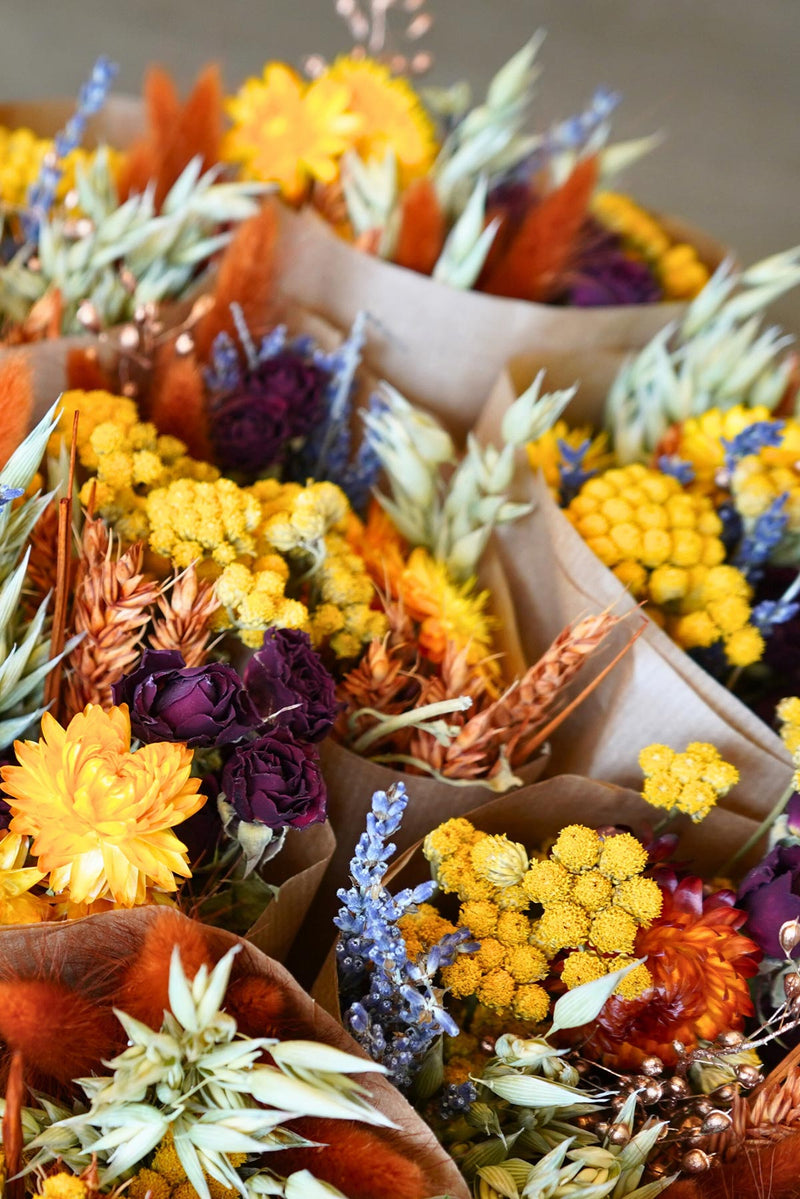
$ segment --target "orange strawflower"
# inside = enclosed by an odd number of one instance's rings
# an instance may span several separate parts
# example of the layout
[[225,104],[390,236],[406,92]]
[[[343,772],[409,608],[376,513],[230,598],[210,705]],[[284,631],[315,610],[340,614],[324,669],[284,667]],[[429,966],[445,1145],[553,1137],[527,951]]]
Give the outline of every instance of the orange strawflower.
[[664,902],[661,914],[649,927],[640,929],[635,942],[635,957],[645,959],[654,983],[638,998],[629,1001],[612,995],[589,1033],[582,1052],[616,1069],[636,1069],[645,1057],[656,1055],[669,1066],[678,1062],[673,1042],[680,1040],[689,1051],[701,1041],[712,1041],[722,1030],[739,1029],[753,1008],[746,980],[756,973],[761,952],[756,944],[738,931],[747,918],[744,912],[733,907],[732,892],[719,892],[704,899],[700,878],[660,880]]
[[41,740],[14,743],[19,764],[2,767],[3,788],[10,799],[12,833],[33,837],[31,851],[52,892],[78,905],[108,898],[127,908],[146,902],[149,886],[172,893],[177,887],[175,876],[190,877],[186,847],[171,830],[202,807],[206,797],[198,793],[199,779],[191,778],[192,752],[181,744],[153,743],[131,752],[131,731],[127,705],[103,709],[91,703],[64,728],[49,714],[43,715]]
[[31,893],[31,889],[43,879],[43,874],[38,870],[25,865],[28,855],[28,839],[7,831],[0,841],[0,925],[20,923],[37,923],[47,919],[50,914],[50,906],[44,897]]

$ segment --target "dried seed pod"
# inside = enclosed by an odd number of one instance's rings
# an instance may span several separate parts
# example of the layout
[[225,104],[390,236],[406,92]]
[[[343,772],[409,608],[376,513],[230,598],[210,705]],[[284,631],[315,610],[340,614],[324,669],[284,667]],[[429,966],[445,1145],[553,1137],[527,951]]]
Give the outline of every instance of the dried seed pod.
[[710,1135],[720,1134],[726,1131],[732,1124],[731,1116],[727,1113],[718,1110],[714,1110],[707,1115],[703,1123],[702,1128],[703,1133]]
[[688,1085],[684,1079],[676,1076],[673,1076],[667,1080],[665,1085],[667,1090],[670,1095],[677,1099],[683,1099],[688,1093],[689,1089]]
[[656,1077],[663,1073],[664,1068],[664,1064],[660,1058],[656,1056],[651,1056],[644,1059],[641,1064],[641,1070],[644,1075],[650,1077]]
[[716,1103],[725,1105],[733,1103],[739,1092],[738,1087],[733,1083],[727,1083],[717,1088],[711,1093],[711,1097]]
[[743,1042],[745,1038],[741,1032],[734,1030],[727,1030],[720,1033],[716,1039],[716,1044],[725,1049],[734,1049],[739,1047]]
[[682,1160],[682,1167],[687,1173],[694,1174],[704,1173],[711,1165],[711,1159],[708,1154],[699,1149],[695,1148],[686,1153]]
[[626,1145],[631,1139],[631,1129],[626,1123],[615,1123],[608,1126],[606,1134],[606,1138],[612,1145],[622,1146]]
[[744,1086],[748,1088],[756,1087],[762,1080],[762,1076],[759,1070],[753,1065],[743,1064],[736,1067],[736,1076],[738,1080]]
[[778,932],[778,939],[782,949],[788,959],[789,958],[800,943],[800,920],[796,918],[783,922]]

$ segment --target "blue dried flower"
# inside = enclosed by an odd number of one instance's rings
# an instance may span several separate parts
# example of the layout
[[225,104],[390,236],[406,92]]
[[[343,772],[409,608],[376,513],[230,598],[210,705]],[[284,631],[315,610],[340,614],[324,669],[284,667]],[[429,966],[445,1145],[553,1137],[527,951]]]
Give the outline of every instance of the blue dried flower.
[[744,429],[732,439],[721,438],[721,442],[725,452],[725,460],[727,469],[732,470],[740,459],[760,452],[762,448],[779,445],[783,435],[785,421],[766,420],[755,422]]
[[657,467],[662,473],[670,475],[677,479],[682,486],[687,487],[695,478],[695,470],[691,463],[675,455],[661,455],[657,460]]
[[761,577],[764,566],[782,541],[788,521],[788,514],[785,509],[789,493],[783,493],[774,500],[767,510],[758,517],[750,533],[743,538],[733,560],[734,565],[741,569],[751,582]]

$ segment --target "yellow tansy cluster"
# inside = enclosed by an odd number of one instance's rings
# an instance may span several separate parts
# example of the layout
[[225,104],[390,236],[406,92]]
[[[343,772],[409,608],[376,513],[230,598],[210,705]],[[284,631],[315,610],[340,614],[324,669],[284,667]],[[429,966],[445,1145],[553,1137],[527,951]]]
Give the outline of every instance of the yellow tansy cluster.
[[588,440],[589,445],[583,458],[583,469],[589,472],[596,472],[609,466],[611,462],[607,433],[596,434],[589,426],[570,428],[565,420],[559,420],[554,426],[534,442],[529,443],[526,448],[530,466],[534,471],[540,470],[551,493],[558,501],[561,491],[561,466],[565,465],[562,444],[576,451]]
[[261,522],[261,508],[257,499],[228,479],[220,478],[210,482],[182,478],[149,492],[146,498],[146,513],[150,529],[149,540],[150,548],[158,555],[170,559],[175,567],[183,569],[195,561],[208,559],[220,568],[230,565],[243,555],[253,556],[256,551],[255,533]]
[[654,269],[661,284],[666,299],[691,299],[701,291],[709,279],[708,269],[700,259],[695,248],[687,242],[673,242],[666,231],[653,216],[626,195],[608,191],[597,193],[593,201],[593,213],[604,226],[620,236],[629,249],[646,260]]
[[[618,969],[632,957],[637,930],[650,924],[661,913],[661,891],[653,880],[641,877],[648,858],[638,839],[625,833],[605,838],[585,826],[572,825],[562,830],[547,858],[530,858],[524,846],[503,836],[481,833],[462,817],[445,823],[426,837],[424,849],[443,892],[455,892],[461,901],[458,924],[468,927],[481,946],[477,954],[463,956],[443,972],[444,981],[456,998],[474,996],[486,1007],[532,1023],[544,1020],[550,1007],[548,993],[539,983],[553,975],[553,960],[565,950],[574,950],[563,961],[562,981],[570,988]],[[651,978],[645,967],[638,967],[620,984],[619,993],[632,997],[648,987]]]
[[727,409],[711,408],[697,416],[685,419],[678,428],[674,451],[677,457],[691,465],[694,473],[689,489],[713,493],[720,483],[727,490],[727,480],[718,478],[725,465],[725,442],[731,442],[750,425],[771,419],[770,411],[764,406],[747,407],[741,403]]
[[773,447],[764,447],[759,453],[743,457],[736,464],[731,476],[730,487],[735,506],[742,519],[746,532],[751,532],[757,520],[781,497],[785,497],[782,509],[787,519],[780,545],[772,556],[774,561],[796,564],[800,548],[800,429],[800,422],[788,422],[781,444]]
[[[53,140],[38,137],[28,128],[11,129],[0,126],[0,200],[6,206],[23,207],[26,202],[28,190],[38,177],[46,154],[54,150]],[[56,191],[56,201],[62,204],[75,187],[76,169],[79,165],[86,170],[94,154],[79,147],[70,152],[60,164],[62,172]],[[116,151],[109,150],[111,166],[121,157]]]
[[793,781],[796,790],[800,790],[800,698],[794,697],[787,697],[778,704],[776,711],[781,724],[781,737],[787,749],[792,756],[796,770]]
[[[196,1199],[197,1192],[188,1180],[175,1148],[172,1133],[168,1132],[157,1147],[149,1167],[140,1169],[126,1186],[125,1195],[132,1199]],[[228,1188],[207,1174],[205,1176],[211,1199],[238,1199],[239,1192],[233,1188]],[[231,1165],[238,1167],[246,1161],[246,1154],[226,1154]]]
[[637,463],[623,468],[613,468],[587,481],[565,511],[567,516],[589,546],[635,596],[648,602],[656,611],[650,610],[684,648],[706,647],[721,641],[730,664],[747,666],[761,657],[765,643],[750,621],[750,589],[743,574],[735,567],[723,565],[726,552],[721,538],[722,522],[707,495],[686,492],[675,477]]
[[101,1199],[107,1192],[101,1192],[88,1181],[75,1175],[60,1171],[43,1179],[37,1184],[38,1188],[34,1194],[32,1199]]
[[685,751],[678,752],[665,745],[653,744],[642,750],[639,757],[639,764],[645,777],[642,795],[648,803],[671,812],[679,812],[690,816],[695,823],[703,820],[722,796],[726,795],[739,779],[739,773],[733,765],[723,760],[717,749],[709,743],[694,742],[688,745]]
[[392,151],[405,177],[425,172],[437,152],[433,125],[415,92],[405,80],[393,77],[387,67],[373,60],[342,57],[312,82],[307,82],[288,66],[274,61],[266,64],[261,78],[249,78],[226,105],[232,124],[223,144],[223,157],[239,164],[245,177],[277,183],[288,199],[299,200],[312,180],[330,184],[337,178],[340,159],[347,150],[356,150],[365,160]]

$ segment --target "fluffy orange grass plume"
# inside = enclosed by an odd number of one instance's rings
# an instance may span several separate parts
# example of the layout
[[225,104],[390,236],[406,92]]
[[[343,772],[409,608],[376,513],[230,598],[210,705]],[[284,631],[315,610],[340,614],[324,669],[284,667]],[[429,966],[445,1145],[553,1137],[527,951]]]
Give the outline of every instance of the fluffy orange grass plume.
[[311,1035],[310,1030],[297,1027],[297,1022],[292,1019],[286,997],[276,984],[261,976],[245,975],[231,982],[226,993],[225,1010],[235,1018],[240,1032],[249,1037],[283,1037],[301,1034]]
[[97,1069],[103,1059],[111,1056],[120,1039],[120,1029],[111,1009],[100,1005],[56,978],[30,978],[12,977],[0,980],[0,1037],[10,1049],[22,1054],[28,1083],[31,1071],[37,1076],[65,1086]]
[[595,157],[587,157],[577,165],[563,185],[549,193],[531,209],[503,255],[485,275],[480,288],[491,294],[543,303],[550,299],[569,261],[585,218],[597,176],[597,162]]
[[247,325],[255,337],[266,329],[270,322],[269,312],[272,295],[278,225],[277,208],[269,202],[254,216],[240,225],[220,261],[213,296],[213,304],[197,325],[193,334],[197,360],[202,363],[208,362],[214,339],[221,332],[236,333],[230,305],[235,302],[240,306]]
[[183,441],[193,457],[206,461],[213,458],[208,436],[205,389],[202,376],[193,354],[176,354],[172,343],[159,348],[149,401],[148,416],[161,434],[169,434]]
[[4,1174],[11,1179],[5,1186],[5,1199],[24,1199],[24,1180],[13,1178],[21,1170],[23,1146],[22,1111],[26,1095],[24,1076],[24,1060],[21,1051],[17,1050],[12,1053],[5,1098],[6,1102],[1,1127],[4,1162]]
[[115,999],[116,1006],[153,1029],[160,1029],[163,1021],[164,1011],[169,1009],[168,987],[171,960],[174,946],[178,948],[184,973],[190,981],[202,965],[212,968],[214,962],[201,926],[184,919],[166,908],[149,926],[136,955],[132,960],[119,983]]
[[31,421],[33,408],[33,381],[31,368],[21,352],[8,356],[0,362],[0,466],[4,465],[28,433]]
[[121,201],[135,192],[142,192],[151,181],[155,181],[155,205],[159,210],[167,193],[191,159],[200,156],[205,171],[219,161],[222,126],[223,92],[219,68],[212,63],[201,72],[187,101],[181,105],[173,79],[162,67],[150,67],[146,77],[144,91],[148,113],[149,132],[130,149],[120,168],[117,183]]
[[315,1146],[281,1150],[280,1169],[287,1174],[296,1170],[310,1169],[316,1178],[346,1191],[350,1199],[424,1199],[428,1192],[422,1169],[407,1156],[392,1147],[389,1136],[345,1121],[316,1118],[306,1118],[290,1122],[290,1129],[318,1144]]
[[68,352],[66,362],[66,390],[82,390],[89,391],[100,390],[113,392],[114,388],[109,377],[102,368],[99,362],[96,349],[91,347],[86,349],[80,348],[73,348]]
[[442,251],[446,235],[445,220],[433,182],[426,177],[413,182],[402,196],[400,228],[393,258],[395,264],[426,275],[431,274]]

